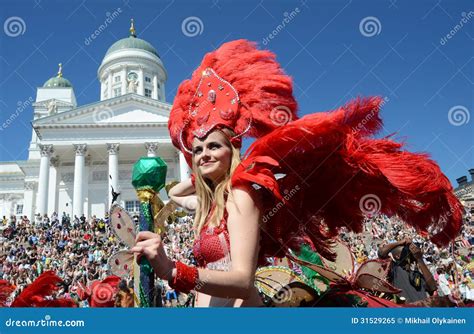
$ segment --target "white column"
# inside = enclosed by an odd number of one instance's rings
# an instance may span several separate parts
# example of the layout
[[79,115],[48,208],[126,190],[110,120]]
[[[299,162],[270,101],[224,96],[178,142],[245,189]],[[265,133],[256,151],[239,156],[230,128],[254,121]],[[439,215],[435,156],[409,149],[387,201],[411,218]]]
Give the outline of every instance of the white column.
[[126,68],[127,67],[123,66],[121,72],[121,81],[122,79],[121,88],[121,94],[124,95],[127,93],[127,77]]
[[163,80],[160,84],[161,89],[161,93],[162,99],[165,103],[166,99],[165,84]]
[[90,217],[89,206],[90,208],[89,202],[90,204],[89,197],[89,180],[90,166],[91,160],[90,156],[86,156],[88,157],[85,157],[85,164],[83,182],[83,200],[84,198],[83,205],[83,211],[86,217],[86,218]]
[[158,97],[157,76],[155,73],[153,76],[153,81],[152,98],[154,99],[158,99]]
[[53,145],[39,145],[41,155],[39,177],[39,182],[37,200],[37,208],[35,213],[39,213],[43,216],[46,212],[47,214],[48,194],[49,178],[50,158],[53,152]]
[[185,158],[182,152],[180,152],[178,153],[179,161],[180,179],[182,181],[183,181],[190,178],[191,172],[190,168],[189,168]]
[[23,215],[27,215],[27,216],[30,220],[30,221],[34,219],[33,217],[35,213],[34,211],[35,193],[35,188],[36,184],[35,182],[27,181],[26,183],[25,181],[24,202]]
[[105,98],[105,82],[104,84],[105,78],[103,77],[99,80],[101,81],[100,92],[100,99],[102,102]]
[[145,95],[144,90],[144,74],[143,67],[140,67],[138,73],[138,94],[143,96]]
[[57,184],[58,175],[57,171],[58,167],[58,158],[54,157],[53,156],[50,160],[51,165],[50,168],[49,176],[48,207],[48,213],[51,214],[54,212],[57,212],[58,193]]
[[109,71],[108,76],[108,99],[112,98],[112,73],[113,72]]
[[147,151],[147,156],[150,157],[156,157],[157,155],[156,151],[158,150],[159,144],[160,143],[154,142],[145,142],[145,147]]
[[75,153],[74,181],[73,190],[73,215],[70,219],[74,219],[74,216],[80,217],[84,212],[83,208],[84,204],[83,188],[83,184],[85,159],[85,154],[87,150],[87,144],[73,144]]
[[115,192],[119,192],[118,185],[118,156],[119,149],[120,143],[107,143],[107,150],[109,154],[109,158],[108,160],[109,164],[108,169],[109,167],[109,181],[108,194],[109,196],[108,207],[110,207],[112,200],[112,194],[111,196],[112,187]]

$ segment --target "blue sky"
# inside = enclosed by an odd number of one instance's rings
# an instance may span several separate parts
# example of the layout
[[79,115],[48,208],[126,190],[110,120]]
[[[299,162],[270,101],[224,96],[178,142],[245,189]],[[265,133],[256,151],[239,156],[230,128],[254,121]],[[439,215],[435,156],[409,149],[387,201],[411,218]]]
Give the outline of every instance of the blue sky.
[[[0,32],[0,125],[17,112],[18,103],[36,98],[36,88],[57,73],[57,63],[62,62],[64,76],[72,82],[79,105],[98,101],[100,94],[97,70],[107,49],[117,40],[128,36],[130,18],[134,18],[138,36],[150,42],[158,51],[168,72],[167,101],[172,103],[177,87],[201,61],[203,55],[226,41],[241,38],[253,40],[276,53],[284,69],[294,78],[295,92],[301,115],[335,108],[356,96],[381,95],[388,98],[382,113],[385,127],[381,135],[397,132],[396,138],[406,141],[408,150],[428,152],[455,185],[455,178],[468,174],[467,170],[474,167],[474,111],[473,94],[474,72],[474,7],[471,1],[419,1],[385,0],[363,1],[346,0],[304,1],[145,1],[91,1],[6,0],[0,3],[0,18],[3,28]],[[27,150],[31,135],[32,107],[20,112],[10,125],[0,130],[0,162],[27,159]],[[86,44],[86,39],[120,7],[120,12],[92,42]],[[182,26],[189,20],[197,23],[197,31]],[[287,18],[284,29],[275,30]],[[15,19],[20,29],[15,31]]]

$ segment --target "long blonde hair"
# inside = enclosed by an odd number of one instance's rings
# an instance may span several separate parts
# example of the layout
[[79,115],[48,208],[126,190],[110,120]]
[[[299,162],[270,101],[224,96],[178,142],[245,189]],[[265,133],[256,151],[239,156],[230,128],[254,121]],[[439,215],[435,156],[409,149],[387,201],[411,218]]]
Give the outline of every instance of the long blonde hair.
[[[216,130],[224,135],[225,139],[225,143],[231,150],[231,164],[223,179],[215,186],[208,180],[204,179],[199,169],[195,164],[194,159],[193,160],[193,171],[195,175],[195,183],[196,195],[198,200],[198,204],[194,221],[194,229],[197,236],[206,222],[209,221],[209,226],[218,226],[223,218],[227,196],[231,196],[231,176],[241,161],[240,156],[240,149],[233,146],[229,139],[231,137],[235,135],[231,130],[225,128]],[[210,217],[208,217],[211,211],[213,204],[215,204],[215,208]]]

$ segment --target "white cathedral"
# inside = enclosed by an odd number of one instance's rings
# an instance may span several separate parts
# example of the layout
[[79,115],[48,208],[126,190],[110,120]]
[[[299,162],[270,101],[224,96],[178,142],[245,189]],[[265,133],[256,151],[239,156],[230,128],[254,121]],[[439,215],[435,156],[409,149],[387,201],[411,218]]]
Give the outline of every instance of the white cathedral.
[[[77,105],[73,85],[63,76],[61,63],[57,76],[51,78],[38,88],[36,100],[33,104],[32,136],[29,148],[28,160],[0,163],[0,217],[20,216],[27,215],[31,220],[35,214],[67,213],[73,218],[80,215],[103,217],[110,205],[112,188],[119,193],[118,202],[130,212],[138,212],[138,202],[131,181],[132,165],[142,156],[160,156],[168,166],[167,181],[189,178],[189,170],[183,155],[172,146],[167,126],[171,105],[165,101],[165,87],[167,72],[155,48],[148,42],[136,37],[133,20],[129,37],[117,41],[108,49],[98,70],[98,78],[101,84],[100,101],[82,106]],[[162,190],[161,199],[167,200],[166,193]]]

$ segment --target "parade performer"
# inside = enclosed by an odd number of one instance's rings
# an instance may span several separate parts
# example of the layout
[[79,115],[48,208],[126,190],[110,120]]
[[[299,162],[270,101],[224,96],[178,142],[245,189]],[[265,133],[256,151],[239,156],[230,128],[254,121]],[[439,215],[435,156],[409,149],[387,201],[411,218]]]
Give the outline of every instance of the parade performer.
[[[439,245],[445,245],[459,233],[462,221],[462,206],[454,195],[451,184],[434,161],[425,154],[407,152],[402,145],[387,137],[378,139],[372,137],[383,126],[379,114],[382,101],[380,97],[359,98],[333,111],[310,114],[301,118],[297,117],[297,103],[293,97],[292,80],[283,71],[271,52],[257,49],[254,43],[242,39],[221,45],[219,49],[207,54],[190,79],[180,85],[170,114],[169,129],[173,143],[184,155],[193,172],[191,179],[181,182],[169,191],[170,199],[185,209],[195,209],[195,235],[194,254],[199,265],[195,267],[169,260],[160,236],[151,232],[139,232],[133,252],[147,257],[159,277],[168,280],[171,286],[181,292],[198,291],[196,306],[256,306],[262,303],[254,283],[256,269],[267,264],[265,259],[297,255],[303,245],[326,259],[332,259],[331,241],[342,227],[361,233],[366,211],[364,199],[376,199],[375,213],[398,217],[421,233],[428,233],[432,241]],[[257,138],[241,159],[240,152],[243,137]]]

